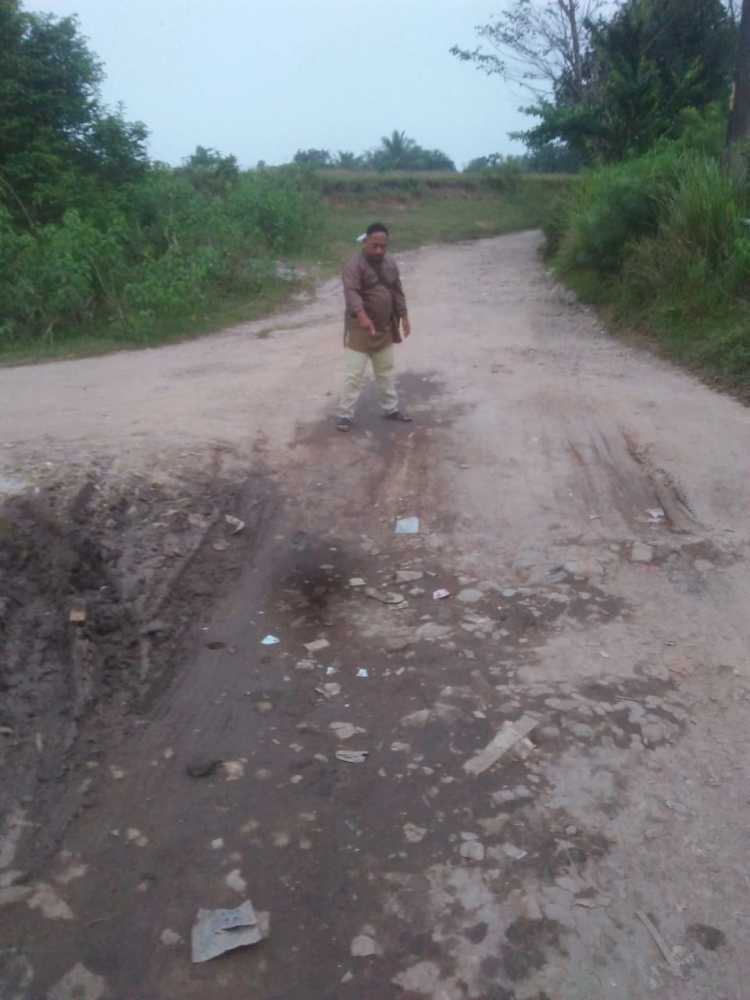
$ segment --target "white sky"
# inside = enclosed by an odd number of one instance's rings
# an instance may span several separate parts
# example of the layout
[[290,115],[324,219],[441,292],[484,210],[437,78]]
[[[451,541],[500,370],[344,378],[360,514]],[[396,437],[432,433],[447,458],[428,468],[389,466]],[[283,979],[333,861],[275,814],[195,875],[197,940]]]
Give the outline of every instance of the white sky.
[[83,34],[107,68],[103,94],[108,104],[125,103],[127,118],[144,120],[151,132],[150,150],[152,157],[176,164],[199,144],[236,155],[244,167],[263,159],[270,164],[289,161],[297,149],[312,147],[359,152],[377,145],[381,136],[399,128],[425,147],[444,149],[460,166],[473,157],[492,152],[523,152],[523,146],[511,143],[506,134],[530,123],[517,109],[529,100],[524,94],[449,55],[450,45],[475,46],[474,25],[485,22],[504,0],[282,0],[27,0],[27,8],[62,15],[78,14]]

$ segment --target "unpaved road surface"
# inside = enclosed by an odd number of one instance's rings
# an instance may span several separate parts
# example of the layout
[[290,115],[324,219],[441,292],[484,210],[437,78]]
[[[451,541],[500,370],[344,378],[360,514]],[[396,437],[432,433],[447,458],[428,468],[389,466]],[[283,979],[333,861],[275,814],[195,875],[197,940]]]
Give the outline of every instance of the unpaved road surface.
[[[537,256],[538,235],[522,235],[414,252],[401,259],[416,333],[399,351],[402,393],[416,420],[410,427],[384,424],[368,394],[351,435],[336,434],[331,418],[341,371],[341,306],[335,281],[287,315],[174,347],[0,372],[0,486],[6,498],[0,523],[3,830],[0,846],[0,996],[5,1000],[420,1000],[635,1000],[739,1000],[750,995],[750,870],[748,865],[750,412],[656,359],[613,341],[546,276]],[[245,898],[271,917],[269,939],[203,964],[191,964],[190,933],[198,908],[237,907]],[[479,774],[465,766],[513,721],[533,727]],[[400,515],[420,518],[418,534],[394,534]],[[369,752],[361,764],[339,759],[341,750]]]

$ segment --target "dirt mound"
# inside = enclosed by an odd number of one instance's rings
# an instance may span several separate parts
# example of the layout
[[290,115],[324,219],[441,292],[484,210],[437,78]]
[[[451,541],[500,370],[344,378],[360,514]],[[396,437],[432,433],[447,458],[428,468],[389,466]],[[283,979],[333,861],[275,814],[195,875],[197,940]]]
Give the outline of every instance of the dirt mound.
[[0,793],[0,815],[9,815],[19,807],[58,818],[36,841],[36,853],[53,847],[69,818],[68,806],[61,796],[62,782],[76,760],[83,741],[89,759],[104,739],[115,736],[124,718],[170,676],[175,655],[199,605],[204,611],[232,576],[253,540],[265,505],[251,483],[241,485],[200,477],[182,478],[169,485],[148,483],[141,477],[113,481],[97,474],[77,483],[57,483],[8,500],[0,509],[0,693],[0,766],[5,776]]

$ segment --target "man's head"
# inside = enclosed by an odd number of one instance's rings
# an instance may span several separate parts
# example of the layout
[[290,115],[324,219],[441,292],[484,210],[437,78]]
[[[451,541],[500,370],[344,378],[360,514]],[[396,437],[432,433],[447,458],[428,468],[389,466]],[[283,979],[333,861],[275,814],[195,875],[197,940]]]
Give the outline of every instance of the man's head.
[[366,257],[373,261],[379,261],[383,259],[387,251],[389,236],[389,232],[387,228],[384,224],[378,222],[374,222],[366,229],[366,237],[363,244],[363,251]]

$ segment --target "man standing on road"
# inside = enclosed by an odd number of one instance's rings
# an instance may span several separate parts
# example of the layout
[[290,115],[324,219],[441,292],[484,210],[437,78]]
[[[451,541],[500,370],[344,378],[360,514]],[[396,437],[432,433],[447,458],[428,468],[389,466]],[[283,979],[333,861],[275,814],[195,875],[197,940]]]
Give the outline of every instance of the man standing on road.
[[343,283],[346,309],[345,322],[346,371],[345,386],[340,402],[336,424],[338,430],[346,432],[351,429],[355,408],[367,373],[368,361],[372,363],[379,398],[384,418],[395,421],[410,422],[411,418],[400,410],[395,382],[394,343],[399,343],[411,333],[405,298],[396,262],[387,255],[389,232],[383,223],[373,223],[368,227],[361,252],[353,257],[343,268]]

